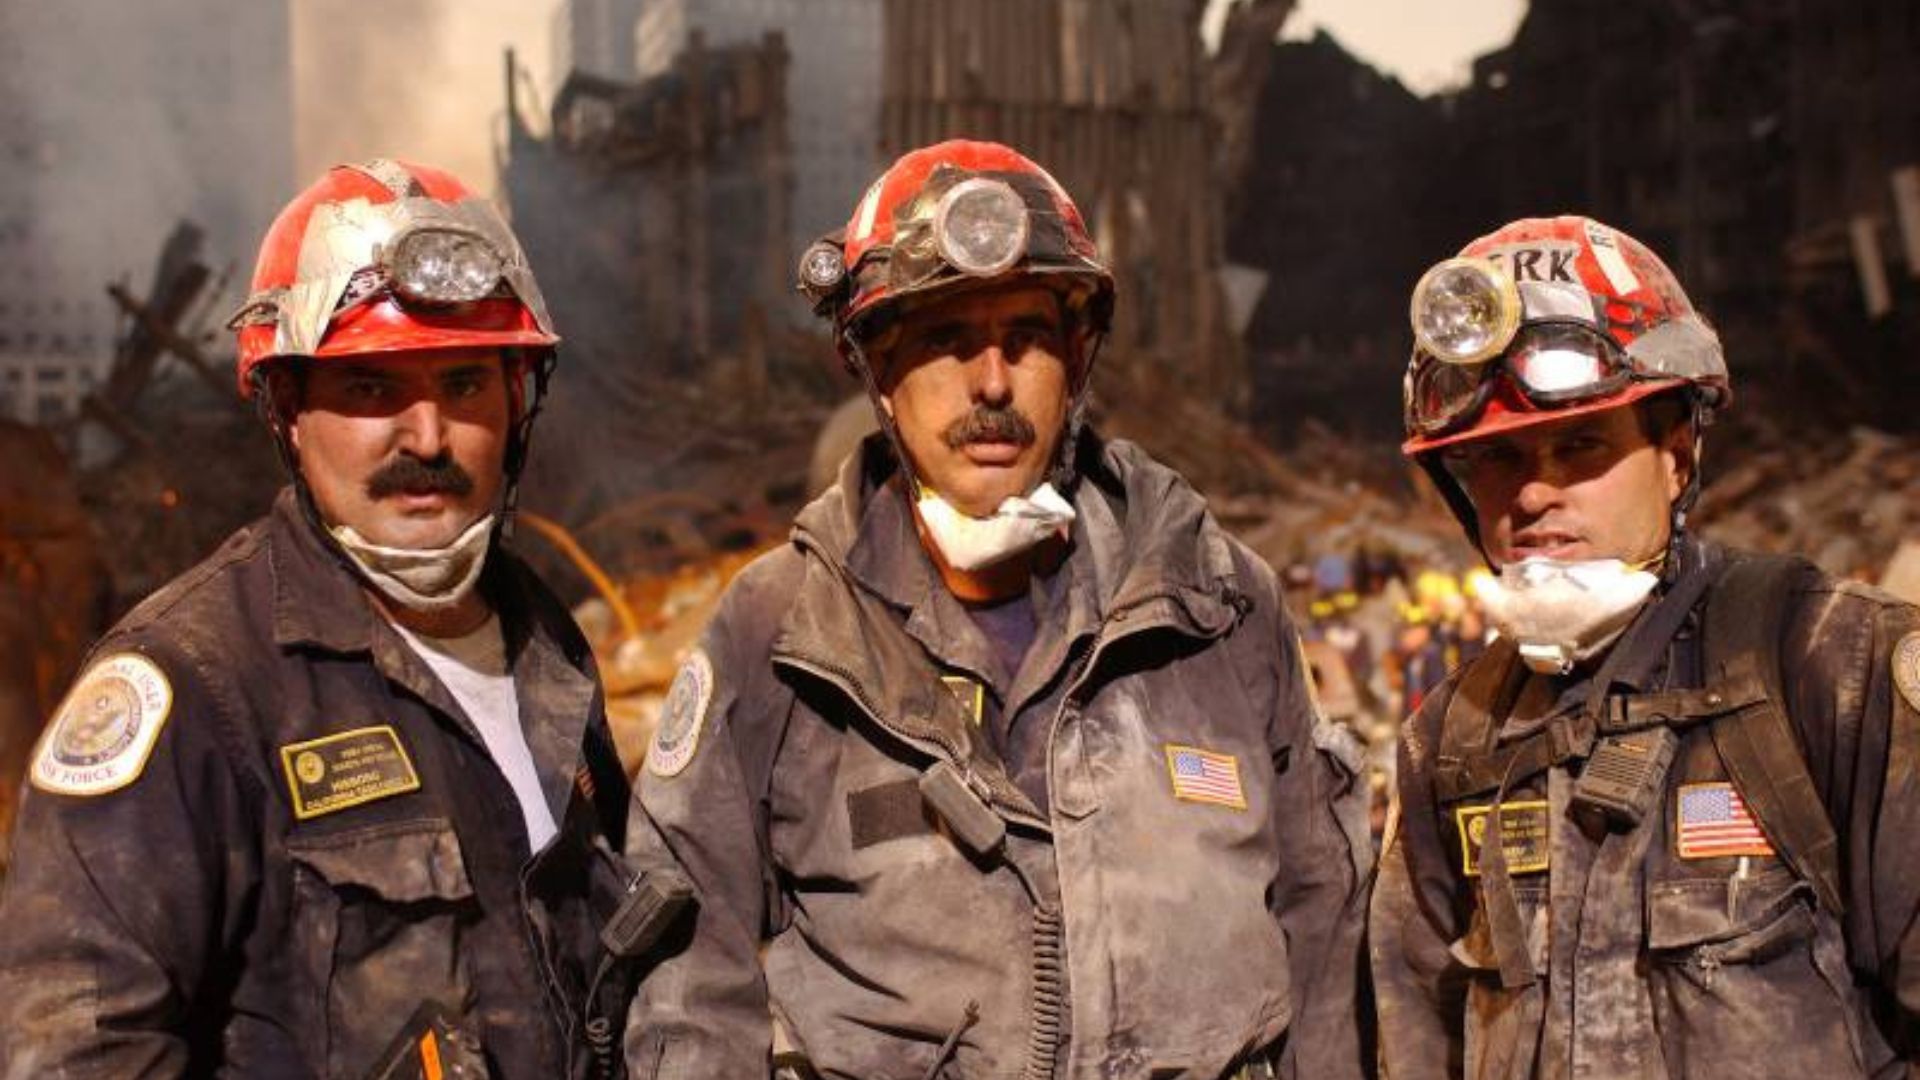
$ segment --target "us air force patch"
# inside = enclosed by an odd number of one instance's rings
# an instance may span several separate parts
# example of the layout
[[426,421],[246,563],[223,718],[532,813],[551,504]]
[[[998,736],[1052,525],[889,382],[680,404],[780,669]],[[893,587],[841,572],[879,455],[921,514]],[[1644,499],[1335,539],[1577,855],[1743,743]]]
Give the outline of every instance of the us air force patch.
[[1910,708],[1920,711],[1920,631],[1913,631],[1902,637],[1894,649],[1891,664],[1896,686]]
[[98,661],[85,672],[62,703],[37,748],[30,775],[33,785],[43,790],[61,794],[90,796],[107,793],[128,785],[140,776],[170,711],[173,691],[165,675],[152,661],[136,653],[120,653]]
[[713,689],[712,665],[704,650],[696,649],[681,665],[667,693],[654,741],[646,756],[647,769],[660,777],[669,778],[678,774],[690,763],[697,748]]

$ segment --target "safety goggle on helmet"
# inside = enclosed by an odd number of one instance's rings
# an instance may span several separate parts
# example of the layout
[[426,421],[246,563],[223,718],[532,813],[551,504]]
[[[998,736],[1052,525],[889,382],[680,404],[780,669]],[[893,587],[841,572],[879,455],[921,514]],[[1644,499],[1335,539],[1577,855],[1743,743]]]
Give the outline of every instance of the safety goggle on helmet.
[[259,364],[283,356],[326,358],[425,349],[467,347],[552,349],[558,342],[543,298],[516,236],[492,205],[440,170],[383,159],[335,167],[291,202],[270,227],[262,245],[250,295],[227,325],[238,334],[238,378],[241,395],[252,396],[252,373]]
[[1404,381],[1405,454],[1414,455],[1460,441],[1625,404],[1668,389],[1691,385],[1708,410],[1724,406],[1732,396],[1719,336],[1691,304],[1666,264],[1632,237],[1583,216],[1519,220],[1467,245],[1459,255],[1427,270],[1414,289],[1410,312],[1415,344]]
[[903,299],[1020,276],[1053,278],[1071,307],[1089,317],[1095,330],[1104,331],[1110,319],[1114,285],[1075,204],[1049,173],[1017,151],[993,142],[954,140],[910,152],[894,163],[867,191],[845,228],[814,243],[801,257],[797,284],[819,315],[833,320],[837,334],[872,332],[874,323]]

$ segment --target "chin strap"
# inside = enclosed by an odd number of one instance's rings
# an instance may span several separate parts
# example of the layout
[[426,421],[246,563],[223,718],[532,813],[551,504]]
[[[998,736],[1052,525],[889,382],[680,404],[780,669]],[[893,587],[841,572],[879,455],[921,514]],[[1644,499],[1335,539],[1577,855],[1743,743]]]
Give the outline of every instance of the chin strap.
[[1681,562],[1679,555],[1685,535],[1688,516],[1699,497],[1703,486],[1701,465],[1704,448],[1704,429],[1711,421],[1713,413],[1702,401],[1699,395],[1691,394],[1689,420],[1693,449],[1692,460],[1687,484],[1672,506],[1668,542],[1662,554],[1664,564],[1660,571],[1664,585],[1671,585]]

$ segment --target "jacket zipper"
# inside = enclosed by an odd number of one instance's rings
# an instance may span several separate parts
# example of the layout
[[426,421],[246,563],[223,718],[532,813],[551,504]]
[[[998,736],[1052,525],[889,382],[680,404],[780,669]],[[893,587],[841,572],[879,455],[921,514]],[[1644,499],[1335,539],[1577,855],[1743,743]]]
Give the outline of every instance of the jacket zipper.
[[937,728],[929,728],[923,733],[908,732],[886,719],[864,687],[850,671],[827,662],[801,658],[792,654],[776,656],[776,662],[788,665],[827,681],[841,690],[877,725],[919,753],[947,760],[959,769],[967,786],[984,801],[1020,823],[1044,829],[1049,828],[1049,823],[1018,808],[1004,792],[988,778],[973,769],[959,743]]

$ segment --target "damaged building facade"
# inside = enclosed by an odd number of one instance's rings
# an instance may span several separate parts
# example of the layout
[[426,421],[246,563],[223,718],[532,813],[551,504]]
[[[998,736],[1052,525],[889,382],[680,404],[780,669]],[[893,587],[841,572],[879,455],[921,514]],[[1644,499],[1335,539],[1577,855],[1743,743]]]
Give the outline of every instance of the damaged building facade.
[[[1824,420],[1911,427],[1910,409],[1887,393],[1920,344],[1920,284],[1898,198],[1902,175],[1920,205],[1920,68],[1920,7],[1907,0],[1872,0],[1846,5],[1567,0],[1530,6],[1512,43],[1477,59],[1466,87],[1422,99],[1368,68],[1329,38],[1276,44],[1257,109],[1250,184],[1236,192],[1230,255],[1273,274],[1249,337],[1264,404],[1298,410],[1297,392],[1310,392],[1306,410],[1366,437],[1390,438],[1399,420],[1381,388],[1397,384],[1407,349],[1406,292],[1421,268],[1502,222],[1523,215],[1586,212],[1628,230],[1668,258],[1698,305],[1717,321],[1745,388],[1771,387],[1802,410],[1825,409]],[[1369,397],[1384,404],[1367,412],[1349,404]]]
[[668,71],[635,83],[573,71],[555,97],[549,139],[537,139],[515,124],[505,179],[517,227],[575,352],[658,375],[693,375],[716,356],[762,350],[766,319],[787,300],[791,176],[786,129],[786,48],[777,35],[751,45],[708,49],[696,33]]
[[600,476],[557,514],[579,518],[654,490],[712,486],[688,447],[725,430],[775,455],[784,423],[809,442],[833,405],[855,390],[791,289],[798,251],[840,224],[885,161],[912,147],[958,136],[1004,140],[1043,162],[1074,195],[1116,273],[1122,299],[1101,387],[1110,400],[1159,401],[1170,392],[1239,409],[1246,402],[1247,372],[1223,302],[1221,194],[1206,62],[1190,0],[1051,0],[1045,3],[897,0],[832,0],[786,34],[779,19],[798,20],[798,7],[727,0],[641,0],[635,20],[635,79],[613,79],[575,66],[555,96],[548,136],[533,135],[513,100],[504,184],[515,222],[567,342],[568,377],[557,384],[552,409],[567,418],[542,432],[545,446],[534,467],[583,476],[609,457],[650,462],[647,470]]

